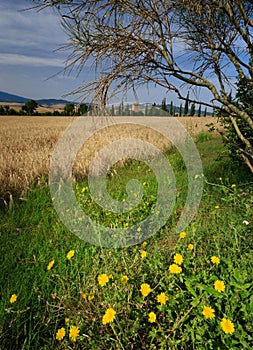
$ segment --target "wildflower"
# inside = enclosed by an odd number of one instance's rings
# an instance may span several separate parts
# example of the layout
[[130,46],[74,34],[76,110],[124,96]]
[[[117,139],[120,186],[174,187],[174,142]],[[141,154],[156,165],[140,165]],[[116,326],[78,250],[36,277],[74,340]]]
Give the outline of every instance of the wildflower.
[[113,275],[111,274],[109,274],[108,277],[109,279],[113,279]]
[[138,227],[137,230],[137,232],[141,232],[141,227]]
[[109,280],[109,278],[107,274],[100,274],[97,278],[99,285],[102,286],[102,287],[106,285],[106,284]]
[[92,292],[88,297],[89,302],[90,301],[94,299],[95,296]]
[[201,175],[197,174],[194,176],[194,179],[198,179],[200,176]]
[[188,248],[189,250],[193,250],[194,247],[193,244],[188,244]]
[[220,258],[216,256],[212,256],[211,258],[211,262],[214,264],[218,264],[216,265],[220,264]]
[[173,264],[169,266],[169,270],[171,274],[178,274],[182,272],[182,268],[176,264]]
[[75,342],[77,337],[78,337],[80,331],[79,327],[75,326],[71,326],[70,329],[69,334],[69,338],[74,342]]
[[236,184],[232,184],[231,187],[234,188],[236,187]]
[[127,221],[125,224],[125,227],[128,227],[129,225],[129,223]]
[[73,257],[75,253],[74,250],[70,250],[67,254],[67,259],[69,260]]
[[16,302],[17,298],[17,295],[15,294],[13,294],[10,299],[10,303],[12,304]]
[[83,293],[82,296],[83,299],[87,299],[87,294],[85,293]]
[[121,281],[124,285],[125,284],[127,283],[129,279],[128,276],[125,275],[121,277]]
[[140,290],[144,298],[145,297],[151,292],[151,290],[150,285],[146,283],[144,283],[141,285],[141,289]]
[[186,232],[181,232],[179,236],[181,237],[179,238],[185,238],[186,236]]
[[234,326],[233,322],[229,320],[230,319],[223,318],[221,322],[220,323],[222,330],[227,334],[232,334],[234,331]]
[[51,270],[54,264],[54,260],[53,260],[51,261],[50,261],[47,267],[47,270]]
[[66,333],[65,330],[65,328],[61,327],[63,328],[58,329],[56,335],[56,339],[60,341],[61,340],[63,339]]
[[216,291],[217,290],[219,292],[223,292],[225,290],[225,286],[224,282],[220,280],[216,280],[214,283],[214,287]]
[[217,205],[216,204],[215,209],[219,209],[220,207],[221,206]]
[[147,184],[147,182],[143,182],[143,186],[146,186]]
[[244,219],[243,224],[248,225],[249,225],[249,223],[246,219],[245,221]]
[[183,256],[182,255],[177,253],[178,254],[175,254],[174,258],[174,262],[179,265],[181,265],[183,261]]
[[146,258],[147,256],[147,252],[146,251],[142,251],[141,254],[142,259]]
[[144,249],[147,245],[147,242],[145,240],[142,244],[142,245]]
[[104,325],[108,323],[112,323],[113,322],[115,318],[116,312],[113,308],[108,308],[105,313],[102,319],[102,324]]
[[70,318],[66,317],[65,320],[65,322],[66,324],[70,322]]
[[161,305],[165,305],[168,299],[168,296],[163,292],[157,296],[157,300]]
[[83,187],[81,191],[83,193],[89,188],[87,187]]
[[202,314],[208,319],[208,318],[213,319],[215,316],[215,312],[213,308],[212,310],[212,308],[208,306],[204,306]]
[[150,312],[149,315],[149,321],[150,323],[154,323],[156,320],[156,314],[154,312]]

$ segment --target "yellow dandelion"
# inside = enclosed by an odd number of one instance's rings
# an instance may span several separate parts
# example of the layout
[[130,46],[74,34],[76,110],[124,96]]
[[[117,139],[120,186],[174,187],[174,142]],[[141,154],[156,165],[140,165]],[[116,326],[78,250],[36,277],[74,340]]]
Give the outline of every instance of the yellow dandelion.
[[61,327],[63,328],[58,329],[56,335],[56,339],[60,341],[61,340],[63,339],[66,333],[65,328]]
[[51,270],[55,262],[53,259],[52,261],[50,261],[47,267],[47,270]]
[[88,297],[89,302],[90,301],[94,299],[95,296],[92,292]]
[[182,272],[182,268],[176,264],[173,264],[169,266],[169,270],[171,274],[178,274]]
[[74,250],[70,250],[67,254],[67,259],[69,260],[73,257],[75,253]]
[[234,188],[236,187],[236,184],[232,184],[231,187]]
[[211,259],[211,261],[212,263],[217,265],[220,264],[220,258],[216,256],[212,256]]
[[105,286],[108,281],[109,283],[109,278],[107,274],[100,274],[97,278],[99,285],[103,287],[104,286]]
[[65,322],[66,324],[70,322],[70,318],[66,317],[65,320]]
[[217,205],[216,204],[215,209],[219,209],[220,207],[221,206]]
[[147,256],[147,252],[146,251],[142,251],[141,254],[142,259],[146,258]]
[[147,242],[145,240],[142,244],[142,245],[144,249],[147,245]]
[[108,308],[105,313],[102,319],[102,324],[104,325],[108,323],[112,323],[114,320],[116,315],[116,311],[112,308]]
[[87,299],[87,294],[85,293],[83,293],[82,296],[83,299]]
[[137,230],[137,232],[141,232],[141,227],[138,227]]
[[179,265],[181,265],[183,261],[183,256],[181,254],[177,253],[178,254],[175,254],[174,258],[174,262]]
[[146,283],[144,283],[141,285],[141,289],[140,290],[144,298],[145,297],[151,292],[151,290],[150,285]]
[[193,244],[188,244],[188,248],[189,250],[193,250],[194,247]]
[[182,232],[179,234],[180,238],[186,238],[186,232]]
[[121,281],[124,285],[125,284],[127,283],[129,279],[128,276],[125,275],[121,277]]
[[163,292],[161,293],[157,296],[157,300],[161,305],[165,305],[168,299],[168,296]]
[[232,321],[228,319],[225,318],[224,317],[220,323],[222,329],[226,334],[230,334],[234,333],[234,325]]
[[75,342],[77,337],[78,337],[80,331],[79,327],[75,326],[71,326],[70,329],[69,334],[69,338],[74,342]]
[[146,186],[147,184],[147,182],[143,182],[143,186]]
[[156,320],[156,314],[154,312],[150,312],[149,315],[149,321],[150,323],[154,323]]
[[217,290],[219,292],[223,292],[225,290],[225,286],[224,282],[220,280],[216,280],[214,283],[214,287],[216,291]]
[[208,306],[204,306],[202,314],[208,319],[208,318],[213,319],[215,317],[215,313],[214,309]]
[[125,224],[125,227],[128,227],[129,225],[129,223],[127,221]]
[[109,274],[108,277],[109,279],[113,279],[113,275],[111,274]]
[[17,295],[15,294],[13,294],[10,299],[10,303],[12,304],[16,302],[17,300]]

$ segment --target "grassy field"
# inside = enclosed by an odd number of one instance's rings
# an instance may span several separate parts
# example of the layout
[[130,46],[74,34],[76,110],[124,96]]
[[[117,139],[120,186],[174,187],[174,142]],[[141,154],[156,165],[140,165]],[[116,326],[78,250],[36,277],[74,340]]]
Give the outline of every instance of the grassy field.
[[[204,174],[196,174],[195,182],[203,177],[205,185],[199,210],[184,232],[176,233],[175,226],[183,209],[188,189],[187,175],[183,160],[174,147],[165,153],[176,175],[177,196],[175,206],[168,222],[150,239],[137,245],[120,249],[111,249],[89,245],[69,232],[56,214],[49,191],[46,175],[47,162],[57,138],[71,119],[37,119],[32,133],[27,132],[33,120],[24,119],[24,125],[12,122],[3,133],[10,144],[2,155],[1,164],[5,164],[8,179],[1,177],[5,190],[22,192],[22,200],[10,202],[4,196],[6,204],[0,212],[1,247],[0,304],[0,350],[41,349],[82,349],[127,349],[253,349],[253,236],[252,232],[253,210],[252,177],[245,168],[232,163],[226,155],[222,141],[219,136],[207,133],[204,124],[195,132],[195,120],[187,129],[193,133],[203,164]],[[74,185],[78,201],[86,214],[107,226],[130,226],[149,213],[155,201],[156,178],[146,165],[137,161],[129,161],[107,178],[108,192],[123,202],[126,195],[125,185],[130,178],[137,177],[143,185],[144,190],[141,205],[125,214],[109,214],[93,203],[86,179],[77,181]],[[21,181],[10,182],[10,171],[7,166],[7,149],[11,149],[13,175],[20,171]],[[22,143],[23,163],[31,165],[17,170],[22,163],[18,150]],[[30,158],[36,159],[36,154],[42,163],[29,163]],[[14,135],[11,129],[23,131]],[[58,125],[53,132],[51,122]],[[15,163],[14,151],[20,162]],[[37,167],[30,177],[32,166]],[[27,177],[22,177],[22,169]]]

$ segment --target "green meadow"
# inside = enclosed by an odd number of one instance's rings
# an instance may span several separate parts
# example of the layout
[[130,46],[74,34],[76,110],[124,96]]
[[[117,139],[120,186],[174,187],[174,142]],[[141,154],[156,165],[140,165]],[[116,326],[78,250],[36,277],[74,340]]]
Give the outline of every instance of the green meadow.
[[[149,239],[136,245],[114,249],[90,245],[72,234],[61,222],[55,211],[46,178],[42,178],[23,194],[22,198],[2,207],[0,213],[0,259],[1,263],[0,286],[0,350],[38,350],[92,349],[96,350],[189,349],[253,349],[253,179],[247,168],[233,163],[226,155],[221,138],[202,132],[195,141],[203,163],[204,174],[196,174],[195,182],[203,176],[204,188],[198,212],[183,232],[175,233],[175,226],[184,207],[188,189],[186,171],[183,160],[174,148],[166,153],[176,176],[177,195],[175,206],[168,222]],[[126,194],[126,183],[132,178],[138,178],[143,185],[143,197],[139,206],[121,215],[108,213],[95,204],[90,195],[87,181],[76,182],[75,189],[78,202],[88,216],[109,227],[131,226],[148,215],[156,199],[156,177],[144,163],[130,160],[107,177],[108,192],[117,200],[124,201]]]

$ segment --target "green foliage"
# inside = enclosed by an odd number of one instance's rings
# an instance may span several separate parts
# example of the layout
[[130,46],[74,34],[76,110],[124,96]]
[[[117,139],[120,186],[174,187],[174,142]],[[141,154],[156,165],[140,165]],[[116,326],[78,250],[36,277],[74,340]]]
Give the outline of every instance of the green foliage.
[[[146,243],[122,249],[108,249],[89,245],[68,232],[56,215],[46,183],[27,192],[20,204],[14,204],[13,210],[0,211],[0,252],[1,266],[0,283],[1,287],[0,310],[0,348],[5,350],[98,349],[158,349],[162,350],[173,349],[252,349],[253,339],[253,287],[252,278],[253,264],[252,207],[253,201],[251,185],[242,174],[227,166],[221,179],[219,172],[211,173],[206,164],[211,164],[216,170],[220,168],[221,160],[214,160],[222,144],[213,138],[197,144],[204,163],[205,188],[198,213],[187,229],[185,237],[173,234],[173,226],[182,210],[187,192],[187,176],[180,154],[174,150],[169,152],[168,157],[177,177],[177,204],[168,223]],[[108,192],[118,200],[126,198],[126,183],[136,174],[141,183],[145,184],[142,204],[139,209],[130,211],[127,217],[109,216],[93,205],[87,182],[76,183],[75,188],[78,200],[89,215],[108,225],[130,225],[149,212],[156,195],[156,181],[148,166],[140,162],[131,161],[123,168],[111,169],[113,176],[108,174]],[[183,258],[181,274],[171,274],[169,268],[174,262],[175,254],[181,254]],[[117,311],[113,323],[102,325],[102,319],[108,307]],[[222,318],[232,320],[235,331],[227,335],[221,328]],[[68,337],[71,326],[79,326],[80,332],[75,342]],[[211,306],[216,316],[210,320],[203,315],[204,306]],[[142,283],[149,283],[151,291],[145,298],[140,290]],[[224,291],[219,292],[214,287],[215,280],[222,280],[225,285]],[[108,281],[103,287],[98,282],[97,276],[107,273]],[[163,292],[169,298],[163,306],[156,298]],[[66,334],[62,340],[56,340],[57,330],[65,328]],[[149,312],[156,313],[156,322],[149,322]],[[17,302],[9,303],[12,294],[17,294]],[[220,259],[219,263],[212,263],[213,255]],[[128,282],[122,283],[122,276],[128,276]],[[72,249],[75,255],[68,259],[68,254]],[[201,174],[197,174],[195,181],[199,181]],[[49,263],[54,260],[54,264],[49,269]]]
[[75,107],[74,103],[67,103],[64,108],[64,113],[66,116],[70,116],[74,115],[75,111]]
[[22,107],[22,110],[25,114],[32,115],[35,111],[38,106],[38,103],[37,102],[33,100],[31,100],[27,101]]

